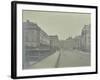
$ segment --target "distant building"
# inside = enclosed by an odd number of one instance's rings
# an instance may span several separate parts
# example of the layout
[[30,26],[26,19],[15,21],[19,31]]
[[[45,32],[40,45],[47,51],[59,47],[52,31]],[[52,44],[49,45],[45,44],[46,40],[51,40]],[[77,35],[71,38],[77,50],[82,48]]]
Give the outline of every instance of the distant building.
[[80,51],[81,47],[81,36],[77,36],[73,39],[74,41],[73,49],[79,49]]
[[70,37],[64,41],[66,41],[66,44],[64,44],[66,49],[73,49],[74,43],[74,41],[72,37]]
[[90,36],[91,31],[90,33],[91,28],[90,30],[90,24],[88,25],[84,25],[84,27],[83,28],[80,36],[76,36],[74,39],[74,49],[78,49],[83,51],[90,52],[90,42],[91,44],[90,38],[91,34]]
[[62,49],[66,49],[66,46],[65,48],[66,44],[66,41],[64,40],[60,40],[59,43],[59,48]]
[[59,40],[57,35],[53,36],[49,36],[51,48],[53,48],[58,49],[59,47]]
[[84,28],[82,29],[81,38],[82,38],[81,41],[81,50],[86,51],[90,51],[91,43],[91,39],[90,41],[91,37],[91,29],[90,24],[88,25],[84,25]]
[[60,48],[63,49],[68,50],[66,49],[70,50],[73,49],[74,45],[74,41],[72,37],[70,37],[65,40],[60,40]]
[[59,42],[60,46],[59,44],[60,48],[65,49],[69,49],[67,50],[74,49],[81,50],[86,52],[90,52],[91,47],[90,49],[91,45],[91,39],[90,41],[91,37],[91,33],[90,24],[88,25],[84,25],[83,29],[82,30],[81,35],[76,36],[75,38],[69,37],[68,39],[64,40],[60,40]]

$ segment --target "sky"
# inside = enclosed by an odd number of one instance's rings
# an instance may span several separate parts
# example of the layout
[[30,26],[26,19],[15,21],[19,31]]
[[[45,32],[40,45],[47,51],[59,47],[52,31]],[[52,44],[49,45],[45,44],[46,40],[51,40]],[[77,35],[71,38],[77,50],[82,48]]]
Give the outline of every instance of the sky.
[[90,24],[91,22],[91,14],[87,13],[76,13],[64,12],[60,12],[44,11],[37,11],[31,10],[33,11],[29,10],[23,10],[22,17],[23,15],[23,22],[28,21],[26,20],[30,20],[30,21],[38,24],[41,29],[45,31],[48,35],[58,35],[58,36],[60,40],[64,40],[68,38],[69,37],[74,37],[80,35],[81,35],[81,31],[85,24]]

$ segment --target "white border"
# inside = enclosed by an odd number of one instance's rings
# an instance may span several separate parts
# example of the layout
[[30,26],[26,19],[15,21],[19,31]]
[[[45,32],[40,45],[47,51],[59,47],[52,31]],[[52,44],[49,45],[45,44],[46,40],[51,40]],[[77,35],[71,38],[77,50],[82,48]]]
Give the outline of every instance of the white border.
[[[28,76],[43,75],[56,74],[60,74],[67,73],[65,74],[70,73],[74,73],[89,72],[94,72],[96,67],[95,64],[96,66],[95,59],[96,61],[95,57],[96,59],[96,55],[95,51],[96,53],[95,46],[96,48],[95,44],[96,45],[95,37],[96,33],[95,35],[95,28],[96,30],[95,25],[96,25],[95,20],[96,22],[95,18],[96,20],[95,16],[96,18],[95,14],[96,16],[96,11],[95,9],[87,8],[83,8],[67,7],[63,7],[53,6],[37,5],[31,5],[21,4],[17,4],[17,76]],[[87,13],[91,13],[91,53],[92,51],[91,56],[91,66],[89,67],[81,67],[65,68],[61,68],[53,69],[55,68],[51,69],[37,69],[33,70],[35,69],[31,70],[22,70],[22,9],[27,10],[39,10],[43,11],[41,10],[46,11],[55,11],[70,12],[76,12]]]

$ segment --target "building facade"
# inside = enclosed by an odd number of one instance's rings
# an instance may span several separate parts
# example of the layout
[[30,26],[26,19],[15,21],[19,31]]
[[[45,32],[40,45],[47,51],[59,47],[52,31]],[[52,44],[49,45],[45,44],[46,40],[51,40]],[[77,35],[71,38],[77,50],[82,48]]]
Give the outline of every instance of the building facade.
[[76,49],[80,50],[81,48],[81,36],[76,36],[73,40],[74,42],[73,49]]
[[82,40],[81,38],[81,50],[90,52],[91,47],[90,49],[91,45],[91,29],[90,24],[88,25],[84,25],[84,28],[82,29],[81,36]]
[[81,35],[79,35],[75,37],[74,38],[70,37],[69,38],[65,40],[61,40],[60,43],[60,48],[65,49],[72,50],[70,49],[75,49],[80,50],[86,52],[90,52],[91,50],[91,27],[89,23],[88,25],[84,25],[84,26],[81,32]]
[[[38,51],[49,50],[50,50],[50,42],[49,37],[46,32],[44,32],[36,23],[30,22],[28,19],[27,21],[22,23],[23,27],[22,25],[22,38],[23,42],[22,40],[23,56],[22,54],[23,58],[22,56],[23,61],[22,59],[23,65],[23,70],[25,68],[29,68],[31,64],[32,64],[37,60],[39,60],[39,56],[40,52]],[[41,54],[42,56],[42,51]]]
[[49,36],[51,48],[55,49],[59,49],[59,40],[57,35],[53,35],[55,36]]

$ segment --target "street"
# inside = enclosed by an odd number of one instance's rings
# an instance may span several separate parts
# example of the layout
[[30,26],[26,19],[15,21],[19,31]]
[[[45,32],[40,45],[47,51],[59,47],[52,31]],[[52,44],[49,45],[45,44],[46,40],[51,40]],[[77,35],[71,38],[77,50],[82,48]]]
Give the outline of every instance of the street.
[[90,64],[90,54],[88,53],[83,52],[76,50],[70,50],[72,51],[68,50],[64,50],[66,51],[60,50],[61,55],[59,61],[58,67],[72,67],[85,66],[89,66]]
[[36,68],[52,68],[57,67],[55,68],[64,67],[75,67],[86,66],[90,66],[90,54],[88,53],[76,50],[62,50],[58,51],[55,53],[49,56],[36,64],[33,65],[33,69]]

